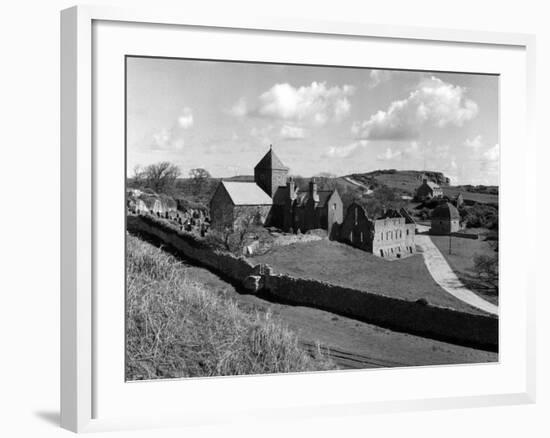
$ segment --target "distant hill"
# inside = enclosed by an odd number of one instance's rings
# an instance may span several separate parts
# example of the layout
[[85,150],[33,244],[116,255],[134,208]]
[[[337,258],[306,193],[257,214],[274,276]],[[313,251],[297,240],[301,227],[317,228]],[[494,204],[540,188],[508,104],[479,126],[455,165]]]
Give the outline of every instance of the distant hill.
[[409,195],[413,195],[416,189],[422,182],[423,175],[425,175],[431,180],[443,187],[449,185],[450,181],[442,172],[430,171],[402,170],[389,169],[387,170],[378,170],[365,173],[357,173],[345,176],[346,179],[358,182],[366,186],[375,188],[380,185],[384,185]]
[[[473,201],[488,204],[498,204],[498,186],[474,186],[470,185],[454,186],[449,185],[450,181],[442,172],[432,171],[400,170],[388,169],[386,170],[379,170],[363,173],[356,173],[340,177],[316,176],[319,191],[337,188],[344,201],[345,207],[353,200],[354,193],[368,194],[371,190],[384,185],[395,190],[396,194],[413,196],[417,188],[421,184],[423,174],[442,187],[444,194],[450,198],[454,198],[461,192],[465,201]],[[195,185],[193,180],[189,178],[178,178],[176,185],[176,190],[172,195],[175,199],[182,198],[207,206],[220,180],[233,181],[254,182],[254,175],[238,175],[224,178],[207,178],[200,188]],[[298,187],[303,190],[307,190],[310,178],[296,176],[295,180]]]
[[455,198],[460,192],[466,201],[471,201],[489,204],[493,203],[498,204],[498,195],[499,191],[497,186],[475,186],[471,185],[451,186],[449,178],[445,176],[443,172],[432,171],[400,170],[391,169],[387,170],[380,170],[364,173],[357,173],[345,176],[343,179],[349,182],[354,182],[368,188],[375,188],[381,185],[385,185],[395,190],[400,193],[413,196],[417,188],[422,182],[422,178],[425,174],[430,180],[435,182],[441,186],[444,194],[450,198]]
[[480,203],[485,204],[498,204],[499,200],[498,187],[493,187],[496,189],[496,193],[491,193],[465,190],[463,186],[450,186],[448,187],[443,187],[443,191],[444,195],[450,198],[454,198],[460,193],[461,193],[465,201],[471,201]]
[[222,179],[226,181],[246,182],[254,182],[254,176],[252,175],[237,175],[235,176],[223,178]]

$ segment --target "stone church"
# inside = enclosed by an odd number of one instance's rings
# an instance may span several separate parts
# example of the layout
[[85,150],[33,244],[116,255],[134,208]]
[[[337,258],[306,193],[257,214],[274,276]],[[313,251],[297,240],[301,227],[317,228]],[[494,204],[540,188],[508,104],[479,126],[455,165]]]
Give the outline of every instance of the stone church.
[[315,178],[311,179],[307,188],[300,188],[292,178],[288,176],[288,169],[281,161],[271,147],[254,168],[254,182],[244,182],[222,181],[216,190],[210,204],[212,227],[216,229],[232,228],[236,227],[243,212],[255,212],[260,222],[267,226],[274,226],[285,231],[304,232],[313,229],[326,229],[329,236],[332,236],[334,225],[343,223],[343,204],[337,190],[319,190]]

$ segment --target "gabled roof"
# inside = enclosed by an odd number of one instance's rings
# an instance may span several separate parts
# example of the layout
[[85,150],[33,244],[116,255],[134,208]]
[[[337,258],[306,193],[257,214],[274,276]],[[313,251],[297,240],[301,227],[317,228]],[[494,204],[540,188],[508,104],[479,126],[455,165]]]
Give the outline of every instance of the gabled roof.
[[229,195],[234,205],[272,205],[272,200],[259,186],[252,182],[245,182],[223,181],[221,183]]
[[[317,193],[319,198],[318,207],[324,207],[328,201],[335,190],[318,190]],[[298,190],[297,197],[296,201],[299,206],[305,206],[310,198],[309,190]]]
[[399,211],[400,214],[406,219],[406,223],[409,224],[415,224],[416,222],[405,208],[401,208]]
[[257,164],[254,168],[263,169],[289,170],[288,169],[277,156],[274,152],[270,146],[270,149],[264,156]]
[[432,189],[439,189],[440,187],[439,185],[432,181],[425,181],[426,185],[427,185]]

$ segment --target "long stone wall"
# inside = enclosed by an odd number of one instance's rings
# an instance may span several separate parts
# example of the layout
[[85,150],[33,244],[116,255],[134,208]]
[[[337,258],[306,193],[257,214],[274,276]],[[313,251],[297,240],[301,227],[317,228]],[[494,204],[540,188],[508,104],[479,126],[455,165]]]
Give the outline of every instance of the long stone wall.
[[465,345],[496,351],[498,350],[498,319],[488,315],[476,315],[416,302],[392,298],[314,280],[297,278],[285,275],[270,274],[265,277],[265,289],[278,298],[286,302],[313,307],[348,316],[391,329]]
[[262,292],[288,304],[301,305],[318,308],[392,329],[492,351],[498,351],[498,318],[490,315],[471,314],[428,304],[397,299],[366,292],[311,279],[296,278],[282,274],[275,274],[268,265],[254,265],[244,258],[212,250],[200,241],[171,227],[168,222],[145,216],[128,216],[127,223],[128,231],[147,235],[155,238],[189,258],[253,290],[261,289]]
[[214,251],[200,241],[187,234],[181,233],[176,229],[169,225],[166,221],[145,216],[137,216],[129,215],[127,218],[127,227],[128,231],[141,234],[161,240],[164,244],[177,251],[182,253],[184,256],[212,269],[217,272],[235,281],[244,282],[246,278],[254,272],[254,265],[249,262],[243,257],[237,257],[231,254],[222,252]]

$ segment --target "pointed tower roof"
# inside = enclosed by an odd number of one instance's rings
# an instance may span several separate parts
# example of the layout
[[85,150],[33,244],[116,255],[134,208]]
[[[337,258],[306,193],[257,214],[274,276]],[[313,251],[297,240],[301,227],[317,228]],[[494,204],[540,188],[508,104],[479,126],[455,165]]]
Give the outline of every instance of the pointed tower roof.
[[282,162],[278,157],[273,150],[270,144],[270,149],[258,163],[254,168],[264,169],[287,170],[288,169]]

